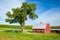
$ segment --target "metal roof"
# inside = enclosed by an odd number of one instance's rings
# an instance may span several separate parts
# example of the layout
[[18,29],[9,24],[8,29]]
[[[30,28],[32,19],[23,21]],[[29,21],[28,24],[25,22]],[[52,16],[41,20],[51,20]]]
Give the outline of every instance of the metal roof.
[[49,29],[52,30],[60,30],[60,29]]
[[33,29],[45,29],[47,24],[48,23],[37,23],[39,24],[34,24],[32,28]]

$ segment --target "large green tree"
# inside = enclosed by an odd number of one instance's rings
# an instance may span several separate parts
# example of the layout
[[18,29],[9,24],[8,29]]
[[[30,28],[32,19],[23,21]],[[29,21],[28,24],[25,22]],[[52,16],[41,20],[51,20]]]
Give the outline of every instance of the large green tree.
[[23,5],[19,8],[14,8],[12,9],[12,13],[8,11],[7,12],[6,14],[8,18],[6,18],[6,22],[9,22],[10,24],[13,23],[19,23],[21,28],[21,31],[24,32],[24,28],[25,22],[26,21],[28,17],[33,20],[39,17],[35,14],[36,6],[36,4],[32,3],[27,3],[25,2],[21,4]]

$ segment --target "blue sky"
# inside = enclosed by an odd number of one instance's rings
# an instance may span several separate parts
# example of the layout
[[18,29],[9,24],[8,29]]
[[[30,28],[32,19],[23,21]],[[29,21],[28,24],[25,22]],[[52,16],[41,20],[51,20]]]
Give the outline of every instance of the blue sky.
[[13,8],[20,7],[22,3],[22,2],[35,3],[37,7],[36,11],[34,12],[38,15],[38,19],[34,20],[32,20],[28,18],[27,22],[26,20],[26,25],[29,24],[27,25],[32,24],[42,22],[43,22],[47,23],[45,22],[50,23],[50,25],[56,26],[54,25],[59,26],[60,26],[60,0],[0,0],[0,24],[10,24],[5,22],[6,15],[4,14],[8,11],[11,11],[12,13],[11,9]]

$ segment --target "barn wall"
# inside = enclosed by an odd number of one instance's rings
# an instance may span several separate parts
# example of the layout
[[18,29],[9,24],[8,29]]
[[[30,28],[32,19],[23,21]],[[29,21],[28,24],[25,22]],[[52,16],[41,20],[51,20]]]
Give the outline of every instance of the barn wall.
[[60,33],[60,30],[51,30],[52,33]]
[[55,33],[57,31],[55,30],[51,30],[51,32]]
[[32,29],[34,33],[45,33],[45,30],[43,29]]
[[60,34],[60,29],[59,32]]

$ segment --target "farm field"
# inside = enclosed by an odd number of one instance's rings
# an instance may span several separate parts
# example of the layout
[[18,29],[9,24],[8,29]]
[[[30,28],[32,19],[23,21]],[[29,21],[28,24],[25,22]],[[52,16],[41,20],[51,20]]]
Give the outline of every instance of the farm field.
[[[17,30],[21,29],[20,26],[8,25],[0,25],[0,30],[8,30],[15,29],[19,29]],[[31,30],[32,28],[32,26],[30,25],[26,26],[25,25],[25,30]]]
[[31,33],[26,33],[16,32],[18,33],[14,32],[0,32],[0,40],[60,40],[60,34],[54,33],[47,34],[43,34]]
[[[6,30],[20,30],[20,27],[18,26],[4,25],[0,25],[0,30],[1,30],[5,30],[3,31],[0,31],[0,40],[60,40],[60,34],[58,33],[53,33],[47,34],[35,33],[27,32],[23,33],[19,32],[9,32],[5,31]],[[31,30],[32,28],[32,26],[30,25],[26,26],[25,25],[25,30]],[[54,28],[54,27],[53,26],[53,28]],[[55,28],[56,28],[56,27],[55,26]],[[60,28],[60,27],[59,26],[59,28]]]
[[60,26],[51,26],[51,29],[60,29]]
[[[0,29],[2,30],[9,29],[7,28],[12,29],[21,29],[20,26],[12,25],[0,25]],[[24,27],[26,28],[24,29],[28,30],[32,30],[32,25],[28,25]],[[60,26],[51,26],[51,29],[60,29]]]

